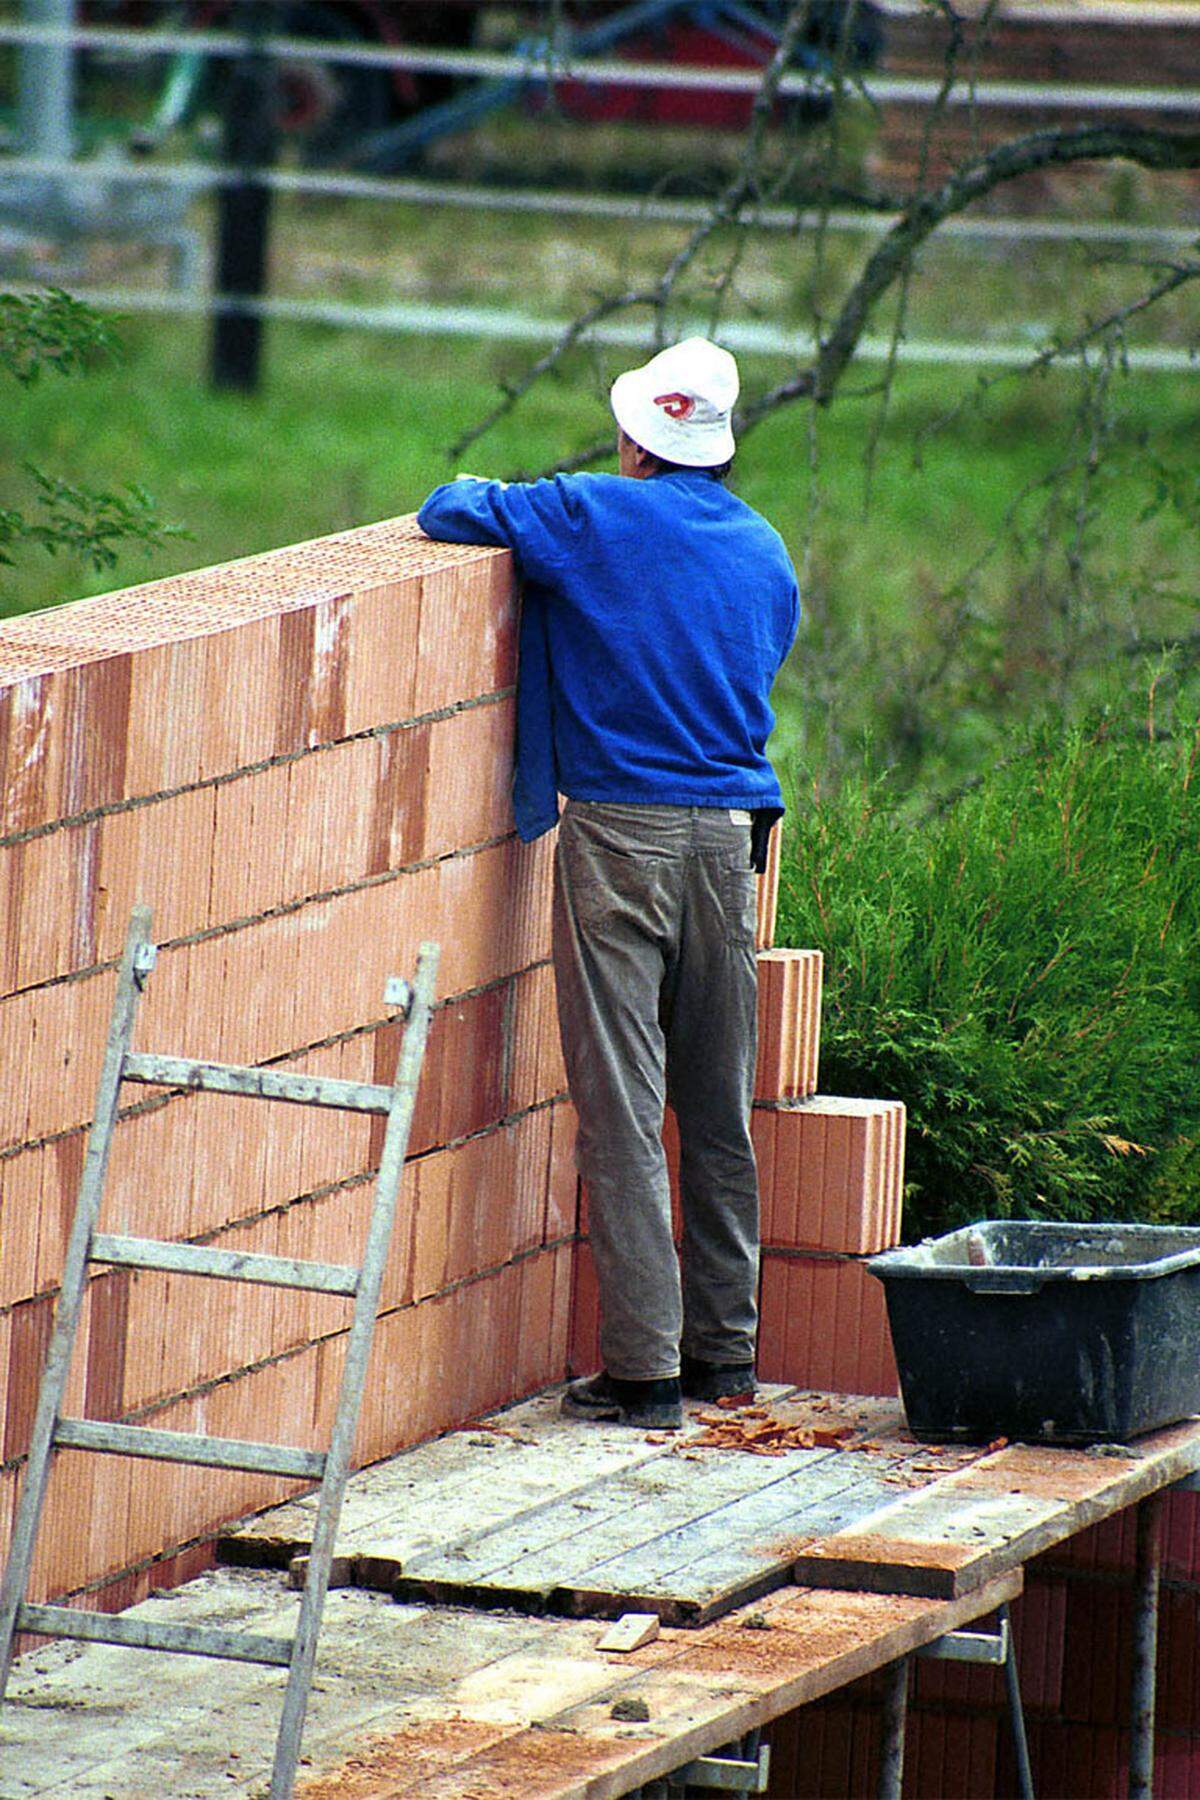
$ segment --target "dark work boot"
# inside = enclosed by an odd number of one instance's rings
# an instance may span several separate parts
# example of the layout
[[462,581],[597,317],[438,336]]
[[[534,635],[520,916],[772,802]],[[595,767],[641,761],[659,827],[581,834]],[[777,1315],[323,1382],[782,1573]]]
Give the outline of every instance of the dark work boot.
[[724,1398],[753,1398],[756,1390],[755,1369],[753,1363],[737,1364],[713,1364],[685,1355],[681,1359],[681,1371],[680,1384],[683,1395],[687,1398],[711,1402]]
[[614,1422],[645,1429],[672,1430],[680,1428],[683,1421],[679,1378],[674,1377],[646,1380],[624,1380],[602,1373],[570,1384],[561,1403],[561,1412],[567,1417],[605,1422]]

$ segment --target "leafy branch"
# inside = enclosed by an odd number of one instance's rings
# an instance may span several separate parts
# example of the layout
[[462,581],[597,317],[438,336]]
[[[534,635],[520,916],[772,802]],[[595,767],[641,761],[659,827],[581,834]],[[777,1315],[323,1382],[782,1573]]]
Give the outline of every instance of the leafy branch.
[[41,515],[31,517],[16,509],[0,508],[0,564],[13,566],[13,551],[24,545],[39,545],[50,554],[75,553],[98,571],[116,565],[119,547],[134,542],[148,551],[172,539],[189,536],[183,527],[160,520],[153,497],[138,483],[129,483],[119,490],[98,490],[73,484],[26,463],[25,467],[35,486]]
[[118,355],[119,344],[107,322],[93,310],[57,288],[38,293],[0,293],[0,368],[24,385],[31,384],[46,367],[62,375],[84,372],[96,359]]
[[[163,521],[150,494],[135,481],[110,490],[77,485],[27,462],[23,466],[34,487],[35,510],[0,506],[0,566],[12,566],[20,549],[38,545],[51,556],[63,552],[77,555],[96,570],[115,566],[120,548],[134,542],[147,551],[188,534],[181,526]],[[33,293],[0,292],[0,370],[27,387],[47,369],[65,377],[85,373],[98,359],[118,356],[119,343],[106,319],[59,289]]]

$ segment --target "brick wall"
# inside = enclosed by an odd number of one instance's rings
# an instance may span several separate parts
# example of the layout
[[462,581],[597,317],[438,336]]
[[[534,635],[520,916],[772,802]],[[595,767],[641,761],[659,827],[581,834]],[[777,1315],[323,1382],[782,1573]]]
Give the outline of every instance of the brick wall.
[[[515,649],[511,559],[493,551],[434,546],[404,519],[17,620],[0,628],[0,749],[6,808],[0,824],[0,1238],[0,1530],[7,1534],[76,1193],[119,955],[133,902],[149,902],[161,953],[140,1012],[135,1047],[378,1081],[393,1078],[398,1032],[381,1003],[387,975],[410,972],[421,937],[443,941],[439,995],[356,1452],[366,1461],[563,1376],[577,1193],[549,973],[548,843],[523,848],[512,836],[508,799]],[[73,1414],[323,1447],[350,1315],[344,1300],[162,1275],[110,1270],[91,1279],[65,1410]],[[216,1096],[126,1088],[101,1228],[295,1256],[358,1261],[383,1121]],[[126,1604],[142,1587],[193,1571],[218,1523],[285,1495],[290,1484],[254,1476],[59,1452],[30,1596],[98,1590],[101,1603]]]
[[[422,937],[443,943],[439,990],[355,1456],[366,1462],[595,1364],[595,1292],[580,1210],[548,958],[550,839],[524,847],[513,836],[508,798],[515,652],[513,570],[504,552],[431,544],[404,518],[31,616],[0,626],[0,1045],[0,1549],[9,1530],[80,1174],[119,957],[133,903],[150,904],[160,955],[141,1007],[134,1048],[385,1082],[393,1076],[399,1035],[381,1002],[387,975],[410,973]],[[854,1391],[895,1391],[880,1290],[861,1263],[898,1236],[904,1111],[898,1104],[817,1096],[821,955],[773,949],[779,833],[759,901],[761,1052],[754,1123],[764,1194],[763,1376]],[[350,1313],[345,1300],[147,1272],[94,1272],[64,1408],[68,1414],[322,1447],[327,1440]],[[141,1088],[125,1089],[100,1229],[336,1262],[358,1260],[382,1132],[369,1117]],[[203,1566],[221,1523],[295,1491],[286,1481],[67,1451],[58,1453],[30,1597],[74,1595],[118,1607]]]

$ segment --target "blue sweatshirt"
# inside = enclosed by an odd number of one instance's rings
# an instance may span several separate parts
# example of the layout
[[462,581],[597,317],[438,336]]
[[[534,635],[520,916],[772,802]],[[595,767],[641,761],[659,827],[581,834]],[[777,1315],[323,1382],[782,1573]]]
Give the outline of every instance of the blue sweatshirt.
[[461,479],[435,489],[417,515],[421,528],[435,540],[511,547],[523,581],[514,809],[519,834],[528,842],[556,823],[558,792],[579,800],[781,810],[780,786],[764,750],[775,719],[769,703],[771,684],[794,638],[799,616],[797,581],[785,547],[775,530],[706,470],[632,478],[602,474],[566,475],[527,484]]

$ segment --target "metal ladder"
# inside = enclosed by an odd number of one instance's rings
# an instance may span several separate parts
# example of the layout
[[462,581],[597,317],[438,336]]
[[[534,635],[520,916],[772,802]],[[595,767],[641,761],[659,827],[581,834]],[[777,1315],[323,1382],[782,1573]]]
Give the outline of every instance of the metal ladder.
[[[393,1220],[430,1021],[439,946],[422,943],[412,984],[392,977],[383,1000],[406,1020],[395,1084],[384,1086],[130,1052],[137,1005],[156,957],[149,908],[135,907],[123,955],[92,1125],[7,1567],[0,1590],[0,1701],[5,1692],[17,1630],[289,1668],[270,1791],[271,1800],[290,1800],[341,1506],[347,1480]],[[26,1604],[25,1596],[54,1448],[59,1446],[320,1481],[320,1499],[296,1633],[293,1639],[147,1621],[53,1605]],[[59,1416],[90,1263],[185,1273],[352,1296],[355,1303],[330,1448],[325,1452]],[[201,1246],[100,1234],[95,1230],[123,1082],[148,1083],[386,1115],[387,1125],[361,1269]]]

